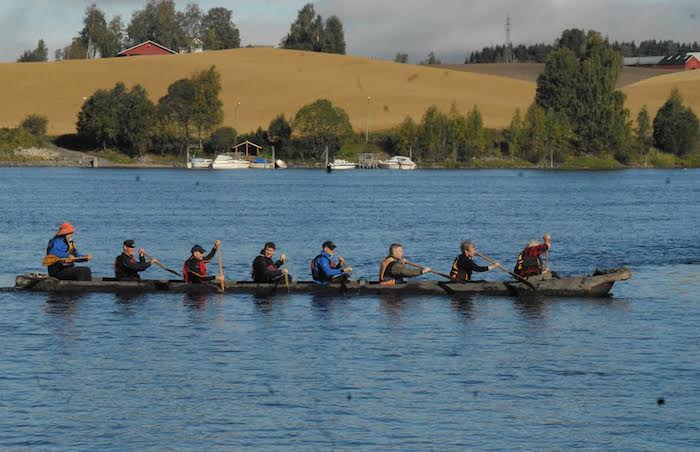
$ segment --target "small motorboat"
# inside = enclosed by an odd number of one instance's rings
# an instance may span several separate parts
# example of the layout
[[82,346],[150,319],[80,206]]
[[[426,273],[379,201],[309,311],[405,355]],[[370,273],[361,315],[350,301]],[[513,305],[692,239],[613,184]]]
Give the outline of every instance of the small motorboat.
[[385,169],[396,170],[415,170],[417,166],[409,157],[401,156],[394,156],[387,160],[381,161],[378,164],[379,168]]
[[334,161],[328,164],[328,170],[347,170],[356,169],[357,165],[356,163],[353,163],[343,159],[335,159]]
[[203,158],[192,158],[188,161],[187,166],[187,168],[192,169],[206,169],[210,168],[212,164],[212,160],[211,159]]
[[274,168],[274,164],[266,159],[264,158],[256,158],[250,165],[250,169],[272,169]]
[[229,154],[219,154],[214,160],[211,164],[211,169],[247,169],[251,167],[251,162],[237,158]]

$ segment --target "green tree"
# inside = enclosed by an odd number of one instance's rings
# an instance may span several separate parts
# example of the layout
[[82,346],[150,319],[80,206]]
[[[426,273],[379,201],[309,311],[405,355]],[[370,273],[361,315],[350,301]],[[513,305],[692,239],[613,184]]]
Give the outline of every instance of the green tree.
[[79,113],[76,126],[78,136],[87,142],[96,146],[101,146],[104,150],[109,146],[117,145],[118,140],[120,123],[119,112],[119,99],[127,89],[123,83],[117,83],[112,90],[98,90],[84,102]]
[[557,42],[558,47],[570,49],[575,54],[577,58],[581,58],[585,55],[588,38],[585,31],[582,29],[573,28],[564,30]]
[[49,120],[46,116],[42,115],[35,114],[31,114],[26,116],[20,124],[20,128],[24,129],[34,136],[41,139],[45,139],[47,133]]
[[450,121],[447,115],[440,111],[437,107],[433,105],[427,108],[423,116],[420,126],[418,152],[414,153],[420,160],[425,160],[440,161],[444,160],[448,152],[448,148],[450,129]]
[[79,37],[87,50],[86,58],[94,58],[97,56],[101,42],[107,33],[107,22],[104,12],[98,8],[94,2],[86,8],[83,20],[83,28],[79,33]]
[[700,127],[697,116],[690,107],[684,106],[682,97],[678,89],[674,89],[668,99],[658,111],[653,123],[653,135],[655,146],[663,151],[672,153],[678,156],[685,156],[693,150],[698,141]]
[[281,47],[287,49],[292,49],[321,52],[323,48],[324,36],[324,29],[322,17],[317,14],[312,3],[308,3],[299,10],[296,20],[291,24],[290,31],[283,39],[281,43]]
[[649,151],[653,143],[653,139],[650,115],[646,105],[644,105],[639,112],[636,119],[635,135],[636,143],[636,147],[639,154],[645,157],[645,168],[647,165],[647,160]]
[[527,110],[524,121],[523,134],[524,138],[523,145],[520,149],[520,157],[533,163],[539,163],[547,154],[548,149],[547,146],[548,137],[547,124],[547,117],[544,109],[534,102]]
[[176,133],[178,138],[179,146],[178,151],[181,157],[186,146],[189,145],[196,113],[194,106],[197,101],[197,88],[192,80],[188,79],[181,79],[172,83],[168,88],[166,95],[159,100],[158,107],[161,120],[167,123],[175,125]]
[[118,99],[117,108],[119,120],[117,143],[120,149],[131,156],[138,156],[142,155],[151,149],[152,140],[156,125],[156,108],[152,101],[150,100],[146,91],[142,86],[137,85],[128,91],[124,91]]
[[346,54],[346,45],[344,31],[342,21],[335,15],[331,15],[325,22],[323,37],[322,52],[336,54]]
[[504,136],[506,145],[506,150],[509,157],[520,156],[524,140],[523,121],[521,115],[520,109],[516,109],[514,114],[508,127],[504,132]]
[[546,137],[545,145],[547,154],[545,157],[549,156],[550,166],[553,167],[555,163],[561,163],[565,161],[570,149],[571,140],[573,135],[567,119],[564,115],[553,110],[547,110],[545,113]]
[[406,116],[402,122],[398,127],[397,132],[398,143],[397,141],[398,148],[402,153],[406,153],[406,151],[412,152],[417,146],[420,134],[420,130],[418,125],[411,116]]
[[210,136],[206,144],[206,148],[211,153],[220,153],[228,151],[236,144],[237,133],[235,129],[231,127],[222,127],[215,130]]
[[187,46],[188,41],[182,26],[180,16],[177,11],[174,0],[148,0],[143,9],[135,11],[127,28],[127,34],[131,44],[134,45],[147,40],[152,40],[166,47],[176,51]]
[[214,65],[208,69],[195,74],[191,78],[195,88],[195,101],[191,108],[193,109],[192,120],[192,124],[197,132],[201,144],[205,134],[218,127],[223,122],[223,103],[220,99],[221,85],[221,77]]
[[347,113],[342,108],[334,106],[329,100],[324,99],[320,99],[312,103],[302,107],[296,114],[292,124],[293,131],[299,136],[304,137],[319,135],[328,135],[346,138],[352,134],[352,128]]
[[97,48],[102,58],[107,58],[114,57],[124,48],[124,27],[120,16],[115,16],[110,21],[97,43]]
[[408,55],[409,54],[405,53],[398,52],[395,56],[393,61],[397,63],[401,63],[405,64],[408,63]]
[[549,54],[543,72],[539,75],[537,80],[536,101],[538,105],[544,109],[549,109],[569,115],[574,111],[576,100],[576,92],[580,68],[580,64],[573,51],[567,48],[563,48],[555,50]]
[[24,51],[20,57],[18,58],[17,62],[46,62],[48,59],[48,50],[43,39],[40,39],[37,44],[36,48],[32,50],[28,50]]
[[277,146],[283,146],[290,141],[292,133],[292,127],[283,114],[279,114],[270,122],[268,129],[268,138],[271,144]]
[[217,7],[210,9],[204,17],[201,22],[204,49],[211,50],[215,50],[239,48],[241,43],[239,30],[232,21],[233,11],[222,7]]
[[465,149],[465,158],[468,159],[475,157],[480,158],[486,147],[486,132],[484,128],[483,118],[478,106],[474,106],[467,115],[466,120],[466,127],[464,135]]
[[189,3],[183,12],[179,13],[180,23],[185,39],[185,49],[189,52],[195,51],[195,39],[203,40],[203,29],[202,24],[204,13],[197,3]]
[[441,59],[434,53],[436,52],[431,51],[425,59],[419,62],[419,65],[441,65],[442,63]]

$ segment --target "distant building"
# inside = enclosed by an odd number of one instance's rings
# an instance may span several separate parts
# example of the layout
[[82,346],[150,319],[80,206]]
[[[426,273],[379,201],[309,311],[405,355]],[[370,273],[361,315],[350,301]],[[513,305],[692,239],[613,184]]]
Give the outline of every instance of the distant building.
[[666,69],[685,70],[691,70],[700,69],[700,52],[693,52],[695,53],[680,54],[666,57],[657,64],[657,67]]
[[178,54],[174,51],[153,41],[149,40],[129,48],[122,51],[117,54],[118,57],[132,56],[153,55],[165,55]]
[[700,69],[700,52],[691,52],[689,53],[678,54],[667,56],[628,57],[623,59],[623,64],[626,66],[631,66],[657,68],[676,70],[689,70]]

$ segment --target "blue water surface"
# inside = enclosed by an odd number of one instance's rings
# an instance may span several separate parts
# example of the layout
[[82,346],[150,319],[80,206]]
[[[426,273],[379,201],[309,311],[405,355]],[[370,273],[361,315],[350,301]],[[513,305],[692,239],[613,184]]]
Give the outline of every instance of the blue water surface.
[[[308,280],[309,263],[325,240],[334,240],[359,277],[374,278],[390,243],[403,242],[408,258],[447,272],[462,239],[473,239],[482,251],[510,267],[527,240],[553,234],[552,268],[565,275],[592,272],[595,268],[631,267],[634,278],[616,285],[608,299],[520,299],[480,296],[457,298],[446,296],[363,297],[282,295],[269,299],[230,294],[193,297],[179,294],[61,296],[0,290],[0,449],[216,450],[238,448],[271,449],[573,449],[694,449],[700,444],[700,170],[583,172],[505,171],[352,171],[329,174],[314,170],[232,171],[41,169],[0,168],[0,243],[6,255],[0,273],[0,286],[12,287],[15,275],[39,270],[47,242],[62,221],[71,221],[78,229],[75,239],[81,251],[93,253],[92,272],[109,277],[123,240],[132,239],[167,265],[179,270],[193,243],[209,247],[220,238],[227,278],[247,279],[251,262],[264,242],[272,239],[288,257],[291,274]],[[147,278],[169,278],[156,267],[145,272]],[[507,275],[491,272],[480,277],[507,280]]]

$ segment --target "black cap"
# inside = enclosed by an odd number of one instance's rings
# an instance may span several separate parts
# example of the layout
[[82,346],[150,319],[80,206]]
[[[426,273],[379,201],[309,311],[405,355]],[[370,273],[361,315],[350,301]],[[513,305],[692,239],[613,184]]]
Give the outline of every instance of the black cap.
[[263,249],[269,248],[274,249],[276,249],[276,246],[274,242],[266,242],[263,247]]
[[191,248],[191,253],[193,254],[198,251],[198,252],[205,253],[206,251],[203,247],[199,245],[196,245]]
[[123,243],[124,246],[129,248],[133,248],[135,247],[135,243],[134,240],[125,240]]
[[330,250],[334,250],[336,249],[336,245],[331,241],[327,241],[323,243],[322,248],[329,248]]

